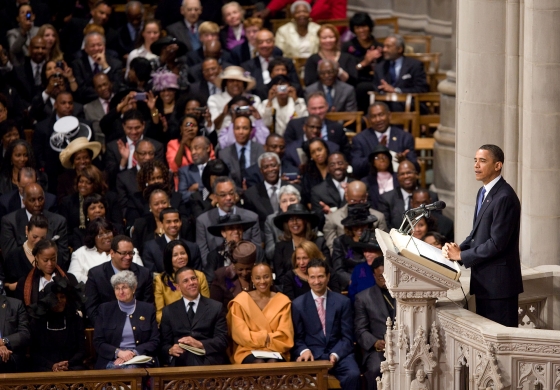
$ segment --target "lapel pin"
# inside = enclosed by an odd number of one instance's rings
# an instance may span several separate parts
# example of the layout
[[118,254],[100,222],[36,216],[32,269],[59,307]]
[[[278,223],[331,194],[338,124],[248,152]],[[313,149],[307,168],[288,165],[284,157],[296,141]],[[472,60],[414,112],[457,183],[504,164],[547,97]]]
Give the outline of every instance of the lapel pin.
[[394,141],[398,140],[397,139],[397,137],[393,136],[392,139]]
[[139,318],[141,321],[145,320],[145,317],[144,316],[140,316]]
[[5,308],[6,306],[6,305],[4,302],[2,305],[3,310]]

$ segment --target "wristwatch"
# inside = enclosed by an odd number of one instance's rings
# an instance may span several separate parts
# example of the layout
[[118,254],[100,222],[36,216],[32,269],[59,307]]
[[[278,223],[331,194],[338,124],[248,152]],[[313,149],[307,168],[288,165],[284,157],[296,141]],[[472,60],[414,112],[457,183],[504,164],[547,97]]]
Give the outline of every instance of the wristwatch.
[[3,345],[7,347],[9,347],[10,342],[9,341],[6,337],[3,337],[2,340]]

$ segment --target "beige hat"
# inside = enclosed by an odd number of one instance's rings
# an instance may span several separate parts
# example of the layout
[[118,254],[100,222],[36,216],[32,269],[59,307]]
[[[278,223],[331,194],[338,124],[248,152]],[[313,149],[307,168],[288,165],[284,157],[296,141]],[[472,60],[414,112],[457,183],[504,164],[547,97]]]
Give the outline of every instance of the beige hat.
[[232,253],[232,256],[235,263],[246,264],[244,265],[254,264],[256,260],[256,251],[257,249],[255,244],[251,242],[247,241],[240,241],[236,246]]
[[251,76],[249,72],[245,71],[245,69],[239,66],[230,66],[225,68],[222,73],[215,78],[215,83],[220,89],[223,80],[238,80],[247,83],[246,91],[254,89],[256,85],[255,79]]
[[63,167],[71,169],[73,168],[72,157],[78,151],[87,149],[91,150],[93,154],[92,159],[96,158],[99,154],[101,150],[101,143],[95,141],[91,142],[85,137],[79,137],[70,142],[67,147],[60,152],[59,158]]

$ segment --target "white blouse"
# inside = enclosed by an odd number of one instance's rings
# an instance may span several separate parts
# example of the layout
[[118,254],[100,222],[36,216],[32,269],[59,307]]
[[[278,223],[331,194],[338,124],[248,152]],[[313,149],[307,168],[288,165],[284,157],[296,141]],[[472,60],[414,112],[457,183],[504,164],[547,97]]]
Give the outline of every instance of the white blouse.
[[[73,274],[79,282],[87,283],[87,277],[89,270],[94,267],[111,260],[111,256],[104,252],[100,254],[95,247],[91,249],[84,245],[72,253],[71,261],[68,272]],[[133,262],[143,267],[143,263],[139,255],[139,251],[134,247],[135,254],[133,258]]]

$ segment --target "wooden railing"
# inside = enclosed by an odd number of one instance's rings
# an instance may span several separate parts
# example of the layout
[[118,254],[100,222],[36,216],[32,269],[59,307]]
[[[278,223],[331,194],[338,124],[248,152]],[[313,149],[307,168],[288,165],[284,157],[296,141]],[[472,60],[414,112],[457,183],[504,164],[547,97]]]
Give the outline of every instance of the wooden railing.
[[286,389],[311,390],[327,390],[328,382],[328,371],[333,365],[327,361],[317,361],[313,362],[293,362],[285,363],[221,365],[215,366],[171,367],[138,369],[75,371],[40,373],[0,374],[0,390],[19,389],[33,390],[49,389],[128,390],[141,390],[142,380],[150,377],[153,388],[160,390],[171,390],[187,388],[194,389],[259,389],[275,390]]

